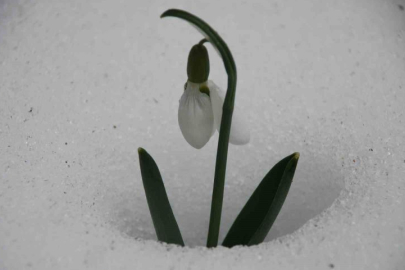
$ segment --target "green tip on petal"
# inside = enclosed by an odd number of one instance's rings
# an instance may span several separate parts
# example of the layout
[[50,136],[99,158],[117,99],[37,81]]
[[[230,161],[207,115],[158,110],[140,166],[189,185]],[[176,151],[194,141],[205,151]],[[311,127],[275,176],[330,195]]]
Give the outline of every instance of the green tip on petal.
[[209,96],[210,96],[210,91],[208,87],[209,86],[203,85],[201,86],[200,86],[199,90],[200,92],[205,94]]
[[143,148],[139,147],[138,149],[138,153],[141,154],[145,152],[145,150]]

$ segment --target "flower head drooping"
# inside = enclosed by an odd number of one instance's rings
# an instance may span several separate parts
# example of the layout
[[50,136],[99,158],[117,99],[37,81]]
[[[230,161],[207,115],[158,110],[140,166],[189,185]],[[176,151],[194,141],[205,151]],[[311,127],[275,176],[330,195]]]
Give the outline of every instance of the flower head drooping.
[[[183,94],[179,102],[178,120],[181,131],[184,137],[189,144],[195,148],[200,149],[207,143],[216,130],[220,129],[222,114],[222,109],[225,96],[225,92],[208,79],[210,69],[208,52],[203,43],[207,40],[203,40],[198,44],[194,45],[189,53],[187,69],[188,79],[185,85]],[[243,116],[235,107],[233,115],[229,142],[233,144],[240,145],[248,143],[250,139],[250,134]]]

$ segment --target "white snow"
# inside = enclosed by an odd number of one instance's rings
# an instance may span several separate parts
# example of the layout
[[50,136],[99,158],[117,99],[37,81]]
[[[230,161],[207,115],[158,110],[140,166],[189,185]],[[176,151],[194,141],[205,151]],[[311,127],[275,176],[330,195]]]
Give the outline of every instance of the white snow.
[[[404,209],[405,135],[405,14],[403,1],[352,0],[274,1],[127,1],[97,0],[43,1],[0,0],[0,269],[310,269],[402,269],[405,264],[405,213]],[[251,142],[246,146],[230,146],[221,235],[222,239],[240,210],[267,171],[280,159],[296,151],[302,153],[291,191],[267,242],[254,247],[219,248],[212,250],[204,248],[207,231],[217,139],[216,134],[202,150],[194,150],[183,138],[177,123],[178,102],[186,79],[186,63],[189,50],[202,36],[186,23],[177,19],[159,19],[160,14],[168,8],[182,8],[200,16],[219,32],[232,50],[238,69],[237,106],[246,112],[251,128]],[[136,148],[143,146],[155,159],[162,173],[170,200],[186,243],[190,247],[183,248],[157,243],[143,191]],[[208,44],[211,60],[211,80],[226,88],[226,76],[222,63],[215,51]]]

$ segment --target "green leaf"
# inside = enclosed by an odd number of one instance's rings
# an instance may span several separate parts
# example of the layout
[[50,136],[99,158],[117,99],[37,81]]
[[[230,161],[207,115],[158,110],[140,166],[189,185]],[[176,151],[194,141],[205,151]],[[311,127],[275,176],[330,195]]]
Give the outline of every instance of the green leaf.
[[214,187],[212,201],[209,227],[207,243],[207,247],[213,247],[217,246],[219,233],[222,209],[226,170],[229,139],[236,89],[237,76],[236,67],[233,57],[227,45],[214,29],[201,19],[183,10],[171,9],[164,12],[161,16],[161,18],[168,17],[176,17],[184,20],[197,27],[217,50],[221,54],[228,77],[228,86],[223,107],[223,111],[219,136],[218,146],[214,179]]
[[286,198],[294,176],[299,157],[299,153],[294,153],[276,164],[263,179],[246,204],[236,219],[229,231],[223,242],[223,246],[230,247],[238,245],[245,245],[249,246],[258,244],[263,242],[279,213]]
[[149,208],[158,240],[166,243],[184,246],[184,244],[178,225],[172,211],[158,167],[152,157],[142,148],[138,148],[142,178]]

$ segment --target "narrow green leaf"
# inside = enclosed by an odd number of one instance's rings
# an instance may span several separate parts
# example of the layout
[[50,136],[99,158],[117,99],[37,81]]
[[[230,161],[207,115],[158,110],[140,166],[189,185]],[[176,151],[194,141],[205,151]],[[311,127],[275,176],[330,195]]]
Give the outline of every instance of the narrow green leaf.
[[213,247],[217,246],[219,233],[222,209],[226,170],[229,139],[236,89],[237,76],[236,67],[233,57],[227,45],[214,29],[201,19],[183,10],[171,9],[164,12],[161,16],[161,18],[168,17],[176,17],[184,20],[197,27],[217,50],[220,54],[223,60],[228,77],[228,86],[223,107],[223,111],[219,136],[218,146],[214,179],[214,184],[209,227],[207,243],[207,247]]
[[155,162],[151,156],[142,148],[138,148],[142,178],[149,208],[158,240],[164,242],[171,244],[176,244],[184,246],[184,244],[178,225],[174,216],[169,202],[161,175]]
[[255,245],[263,242],[275,220],[280,211],[289,191],[297,165],[299,157],[299,153],[294,153],[277,163],[268,173],[261,182],[252,195],[234,222],[223,242],[223,246],[230,247],[238,245]]

